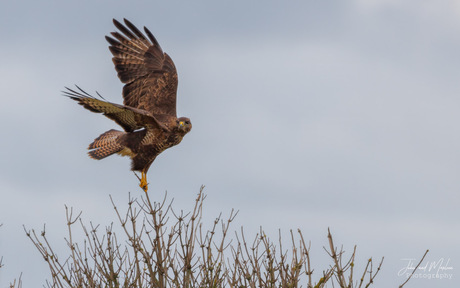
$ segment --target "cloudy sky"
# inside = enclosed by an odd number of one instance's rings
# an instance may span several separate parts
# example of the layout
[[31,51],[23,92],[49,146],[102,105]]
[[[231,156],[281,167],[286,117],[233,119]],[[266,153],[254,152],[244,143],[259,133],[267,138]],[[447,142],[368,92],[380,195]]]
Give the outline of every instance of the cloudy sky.
[[232,229],[244,226],[249,238],[262,226],[275,240],[279,229],[284,233],[299,227],[311,242],[316,272],[326,268],[329,261],[322,247],[327,244],[327,227],[331,229],[336,243],[350,251],[356,243],[361,266],[370,257],[385,257],[384,267],[376,281],[377,287],[395,287],[405,281],[397,272],[406,265],[405,258],[419,259],[428,248],[428,262],[450,261],[452,280],[414,279],[407,287],[454,287],[460,284],[460,213],[460,127],[460,3],[454,0],[426,1],[415,0],[281,1],[170,1],[166,4],[154,1],[57,1],[5,1],[0,4],[1,61],[0,70],[1,97],[0,186],[0,251],[5,267],[0,270],[0,286],[4,287],[22,272],[24,287],[37,287],[49,278],[46,264],[24,234],[22,225],[39,230],[46,224],[49,237],[64,258],[66,229],[64,204],[83,211],[83,221],[109,225],[115,218],[108,194],[123,208],[130,192],[135,196],[142,195],[137,180],[129,170],[129,159],[113,156],[102,161],[95,161],[86,156],[86,146],[102,132],[116,127],[115,123],[99,115],[90,113],[61,95],[62,87],[76,84],[91,92],[98,90],[107,100],[120,103],[122,85],[116,76],[104,36],[114,30],[111,18],[127,18],[139,26],[148,26],[163,47],[174,60],[179,74],[178,115],[191,117],[193,129],[178,146],[163,153],[149,170],[150,193],[160,200],[166,190],[176,209],[190,210],[201,185],[206,185],[205,223],[211,223],[218,214],[228,215],[232,208],[240,211]]

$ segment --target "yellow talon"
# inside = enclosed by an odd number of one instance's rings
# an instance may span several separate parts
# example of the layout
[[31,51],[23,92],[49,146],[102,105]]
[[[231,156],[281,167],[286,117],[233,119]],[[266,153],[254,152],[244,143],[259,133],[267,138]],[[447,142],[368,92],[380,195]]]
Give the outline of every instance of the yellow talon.
[[146,174],[143,170],[141,173],[141,177],[139,186],[146,192],[147,192],[148,188],[147,177],[146,179]]

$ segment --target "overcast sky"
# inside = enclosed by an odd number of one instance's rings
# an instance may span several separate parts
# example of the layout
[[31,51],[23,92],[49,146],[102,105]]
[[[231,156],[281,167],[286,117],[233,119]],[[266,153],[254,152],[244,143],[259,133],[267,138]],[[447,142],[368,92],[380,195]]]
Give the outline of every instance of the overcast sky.
[[95,137],[117,125],[103,116],[89,112],[60,95],[64,86],[78,85],[90,92],[97,91],[110,101],[121,103],[121,84],[116,76],[104,36],[115,30],[111,20],[126,17],[139,27],[147,26],[175,62],[179,74],[178,115],[192,118],[193,129],[178,146],[168,150],[156,159],[148,174],[150,193],[159,200],[167,190],[177,210],[190,210],[201,185],[207,185],[204,221],[210,225],[218,214],[228,215],[232,208],[240,211],[232,230],[244,226],[248,237],[253,237],[261,225],[274,240],[279,228],[284,233],[299,227],[311,242],[317,273],[328,266],[329,260],[322,247],[327,244],[327,227],[331,228],[336,243],[350,252],[356,243],[361,266],[370,257],[385,257],[383,269],[376,280],[376,287],[396,287],[405,280],[396,273],[406,265],[404,258],[420,258],[426,249],[431,249],[426,261],[450,260],[452,280],[413,279],[406,287],[452,287],[460,285],[460,212],[460,127],[460,5],[458,1],[382,0],[318,1],[168,1],[67,1],[5,1],[0,4],[0,83],[1,87],[0,196],[0,250],[5,267],[0,270],[0,286],[4,287],[22,272],[24,287],[37,287],[49,279],[48,267],[25,235],[21,225],[39,230],[46,224],[49,237],[64,257],[66,228],[64,204],[83,211],[83,221],[108,225],[116,219],[108,197],[110,193],[123,209],[130,191],[135,197],[142,194],[126,158],[115,156],[97,162],[86,156],[86,147]]

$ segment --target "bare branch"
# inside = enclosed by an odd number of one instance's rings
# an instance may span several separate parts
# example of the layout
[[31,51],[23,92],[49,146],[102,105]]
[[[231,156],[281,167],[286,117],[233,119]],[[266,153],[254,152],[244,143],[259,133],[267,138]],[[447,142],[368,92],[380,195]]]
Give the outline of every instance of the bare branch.
[[[67,233],[66,242],[69,249],[69,255],[61,260],[55,252],[47,238],[45,227],[40,233],[24,228],[25,233],[48,264],[51,279],[45,284],[49,287],[156,287],[164,288],[175,287],[252,287],[305,287],[310,288],[339,287],[345,288],[368,287],[373,283],[382,266],[383,257],[375,271],[370,257],[359,281],[355,280],[355,260],[357,249],[355,245],[352,254],[346,257],[342,247],[339,251],[335,246],[330,229],[327,234],[329,247],[326,251],[333,263],[325,269],[314,269],[310,257],[310,243],[306,242],[300,230],[295,233],[291,230],[287,247],[281,229],[278,233],[277,241],[272,242],[262,228],[248,244],[243,226],[233,239],[229,238],[230,227],[238,213],[232,210],[226,219],[221,214],[212,221],[209,229],[204,229],[203,208],[205,198],[203,185],[194,202],[191,212],[175,212],[172,206],[173,201],[168,201],[166,192],[160,202],[154,201],[148,193],[142,194],[139,199],[128,196],[126,211],[121,212],[111,196],[110,201],[118,221],[103,228],[90,222],[85,224],[80,213],[75,214],[73,208],[66,207]],[[78,227],[84,235],[84,242],[78,243],[75,239]],[[117,235],[115,231],[118,225],[122,233]],[[20,280],[12,285],[20,285]],[[316,270],[323,272],[315,275]]]
[[405,282],[398,287],[401,288],[410,280],[412,276],[416,271],[423,261],[427,254],[428,254],[429,251],[428,248],[419,262],[416,266],[414,270],[412,271],[411,275],[407,278]]

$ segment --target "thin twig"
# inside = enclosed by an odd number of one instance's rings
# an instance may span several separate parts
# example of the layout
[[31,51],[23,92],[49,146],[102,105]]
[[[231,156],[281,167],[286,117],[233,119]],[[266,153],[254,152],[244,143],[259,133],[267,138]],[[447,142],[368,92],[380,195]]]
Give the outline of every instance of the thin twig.
[[412,276],[416,271],[423,261],[426,255],[427,255],[429,251],[428,248],[419,262],[416,266],[414,270],[412,271],[411,275],[407,278],[405,282],[398,287],[401,288],[410,280]]

